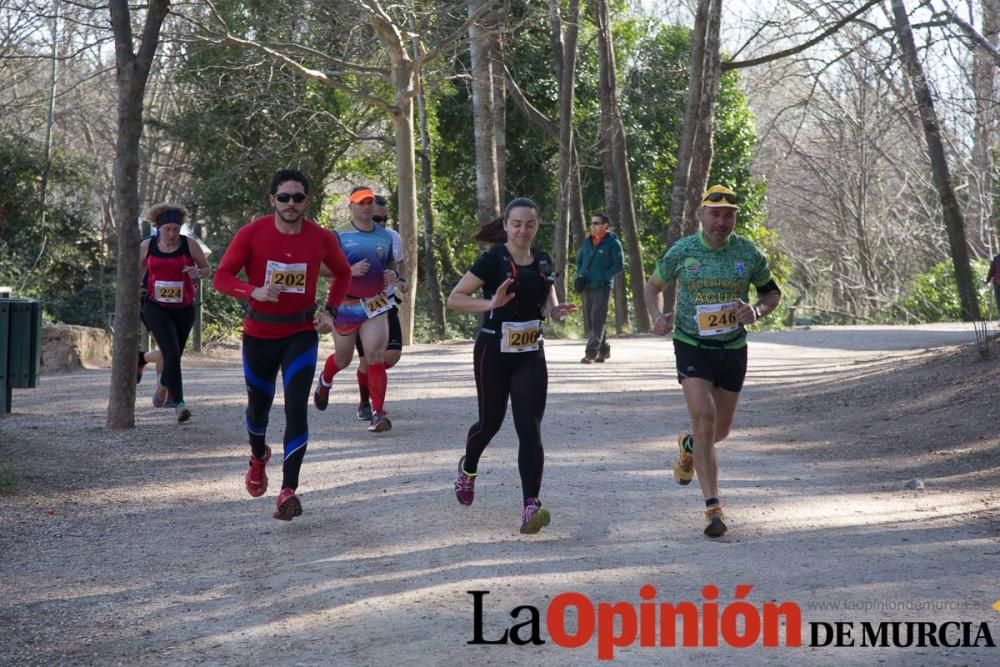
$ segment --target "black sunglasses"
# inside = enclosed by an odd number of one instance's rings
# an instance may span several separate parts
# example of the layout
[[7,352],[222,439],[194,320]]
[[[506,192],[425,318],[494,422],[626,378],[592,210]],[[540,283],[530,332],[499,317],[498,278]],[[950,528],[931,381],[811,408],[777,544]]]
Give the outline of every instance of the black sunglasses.
[[735,205],[737,204],[737,199],[736,195],[727,193],[717,192],[711,192],[702,200],[705,201],[716,203],[724,200],[729,203]]
[[389,217],[385,216],[377,215],[372,215],[372,221],[378,223],[383,223],[387,221]]
[[288,193],[279,193],[274,195],[276,201],[283,203],[287,203],[292,200],[296,203],[301,203],[306,199],[306,195],[303,193],[296,193],[292,194]]

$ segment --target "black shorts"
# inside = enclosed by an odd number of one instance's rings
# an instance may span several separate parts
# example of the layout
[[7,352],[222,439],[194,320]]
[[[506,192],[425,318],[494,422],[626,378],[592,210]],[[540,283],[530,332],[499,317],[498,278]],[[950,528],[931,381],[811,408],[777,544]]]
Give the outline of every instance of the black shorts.
[[685,378],[695,377],[709,381],[716,387],[736,393],[740,392],[744,383],[747,366],[747,345],[737,349],[727,349],[719,347],[698,347],[673,339],[678,380],[681,384]]
[[[386,350],[402,350],[403,346],[402,341],[401,326],[398,312],[398,308],[392,308],[387,314],[389,335]],[[359,357],[365,356],[360,334],[356,335],[356,349]]]

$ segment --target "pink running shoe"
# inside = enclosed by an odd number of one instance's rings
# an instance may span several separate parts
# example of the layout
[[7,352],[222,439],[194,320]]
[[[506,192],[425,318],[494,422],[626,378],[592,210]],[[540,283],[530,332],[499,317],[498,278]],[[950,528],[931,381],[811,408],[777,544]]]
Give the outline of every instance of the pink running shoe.
[[249,468],[245,476],[245,487],[251,497],[259,497],[265,494],[268,486],[268,479],[265,468],[271,456],[271,451],[270,447],[265,445],[265,458],[259,459],[251,454],[249,461]]
[[474,499],[475,483],[475,478],[479,473],[468,474],[464,470],[464,462],[466,457],[462,456],[458,464],[458,475],[454,485],[454,491],[459,503],[463,505],[471,505]]
[[536,498],[529,498],[527,503],[524,508],[522,515],[522,524],[520,530],[521,534],[536,534],[545,526],[549,524],[551,519],[549,511],[541,505],[540,499]]

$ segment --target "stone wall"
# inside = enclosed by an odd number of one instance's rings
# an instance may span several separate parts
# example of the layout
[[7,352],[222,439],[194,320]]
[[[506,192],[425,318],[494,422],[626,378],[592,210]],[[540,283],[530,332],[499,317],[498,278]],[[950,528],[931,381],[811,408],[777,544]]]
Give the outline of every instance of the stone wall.
[[42,351],[41,374],[47,374],[85,368],[106,368],[110,366],[112,345],[108,333],[102,329],[73,325],[43,326],[42,335]]

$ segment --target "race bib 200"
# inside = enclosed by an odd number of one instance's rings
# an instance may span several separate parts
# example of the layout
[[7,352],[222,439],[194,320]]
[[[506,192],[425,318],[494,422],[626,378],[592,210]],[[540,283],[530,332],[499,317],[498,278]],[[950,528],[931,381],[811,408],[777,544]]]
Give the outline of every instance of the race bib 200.
[[500,351],[506,353],[521,353],[539,350],[539,342],[542,338],[542,333],[540,319],[522,322],[503,322],[501,329],[501,342]]

